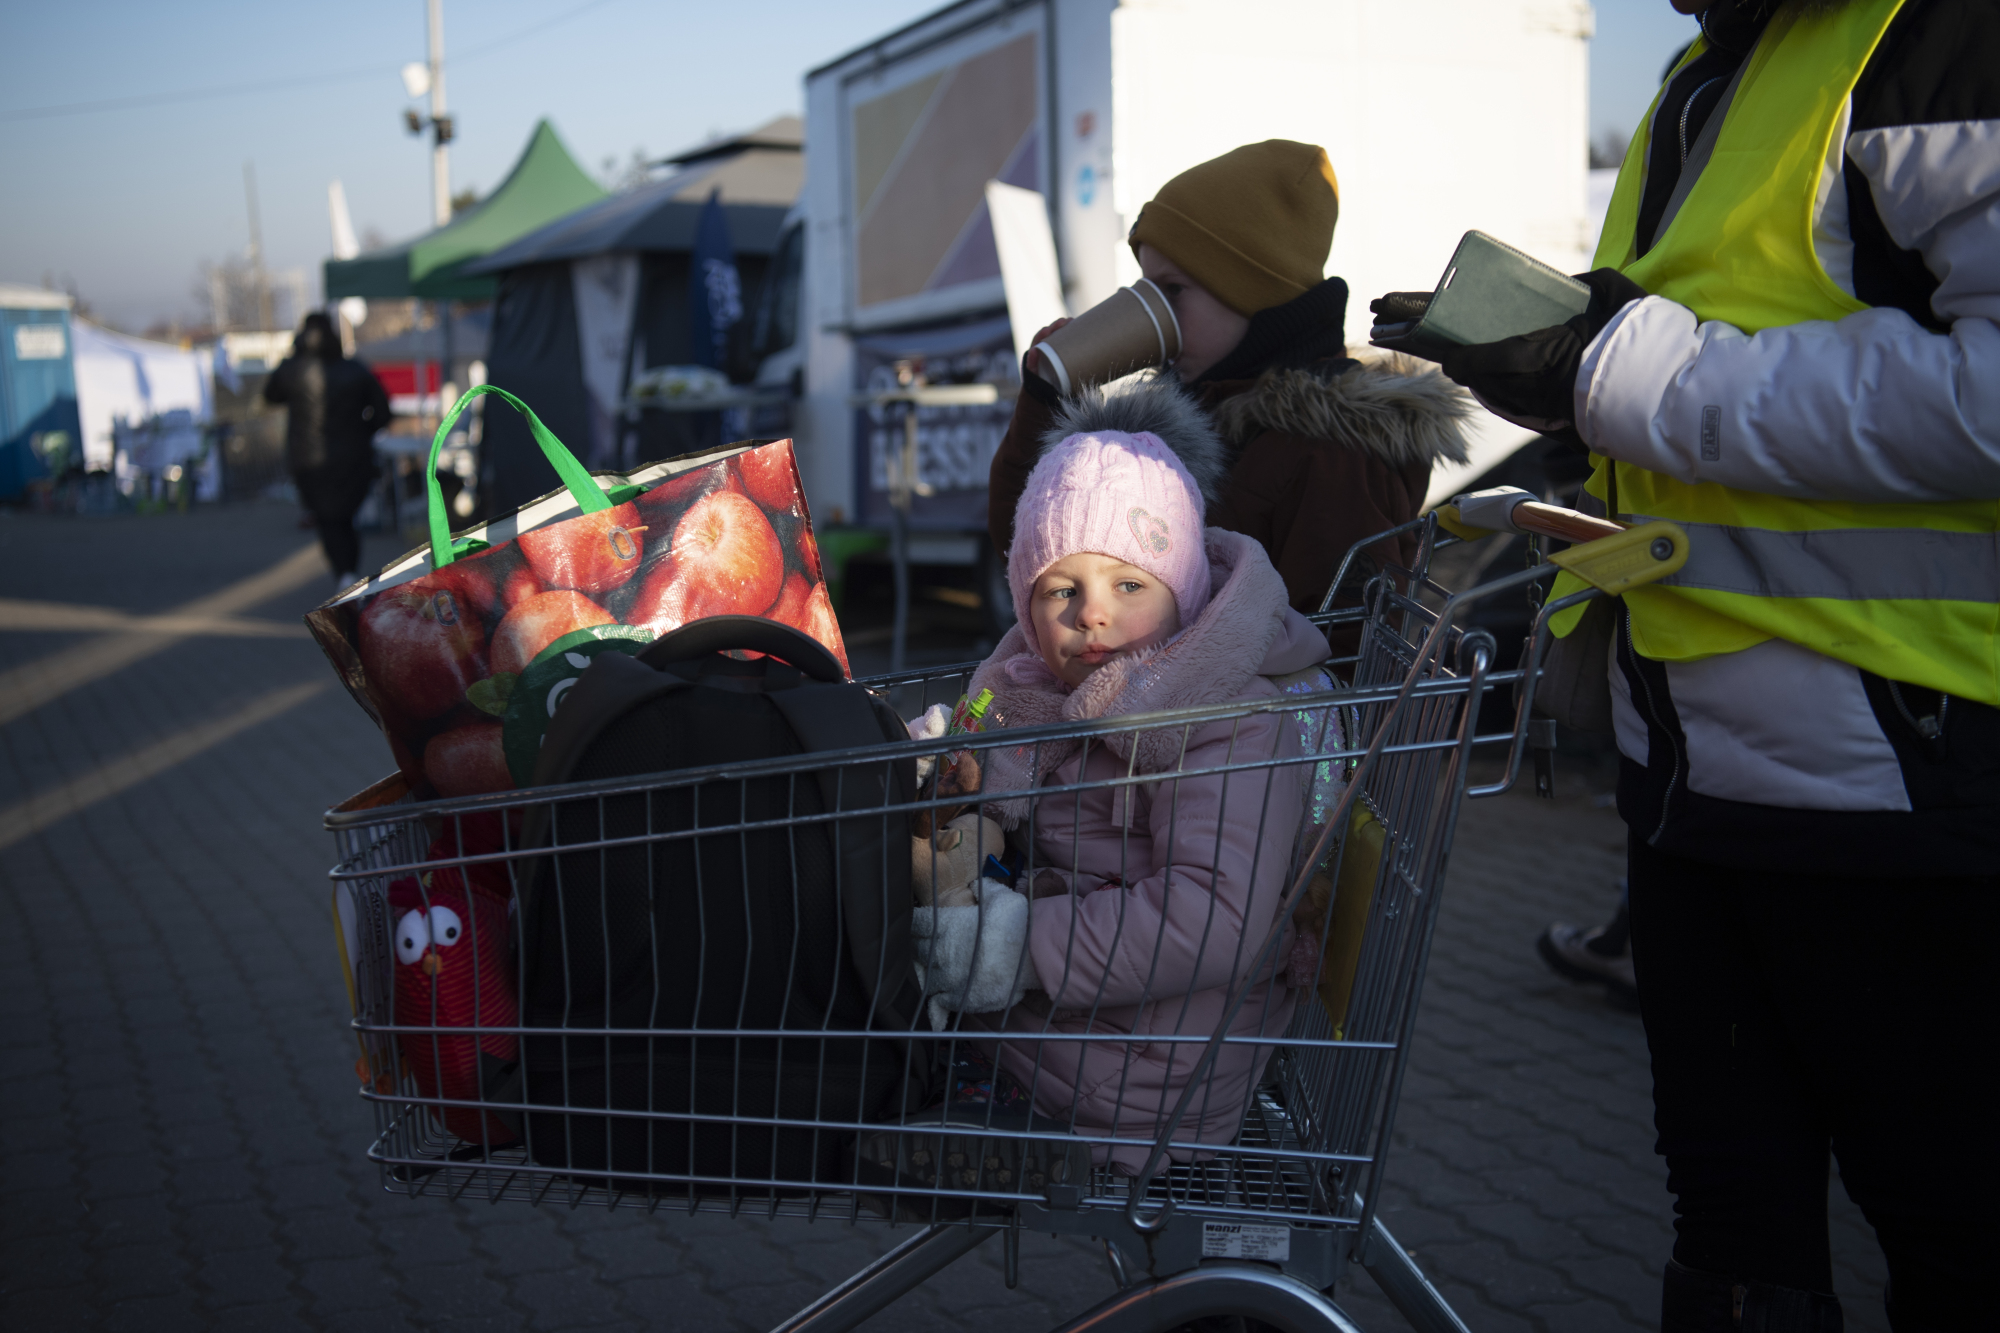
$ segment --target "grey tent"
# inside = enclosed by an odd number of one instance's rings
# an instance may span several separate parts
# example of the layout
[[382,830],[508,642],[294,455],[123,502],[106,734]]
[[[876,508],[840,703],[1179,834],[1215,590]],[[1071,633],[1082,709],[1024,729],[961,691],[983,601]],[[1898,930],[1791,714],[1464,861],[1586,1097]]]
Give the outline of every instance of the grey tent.
[[[466,274],[495,279],[497,290],[487,355],[488,380],[520,396],[591,467],[619,467],[704,447],[717,428],[713,418],[672,417],[648,411],[636,424],[618,419],[617,405],[631,376],[649,367],[689,363],[688,261],[701,211],[711,191],[720,191],[748,311],[754,311],[763,278],[803,176],[802,126],[789,116],[754,131],[668,160],[674,174],[574,211],[466,267]],[[556,482],[518,417],[510,411],[489,410],[484,419],[488,512],[504,512],[550,489]],[[739,381],[754,373],[753,319],[746,316],[736,328],[729,371]]]

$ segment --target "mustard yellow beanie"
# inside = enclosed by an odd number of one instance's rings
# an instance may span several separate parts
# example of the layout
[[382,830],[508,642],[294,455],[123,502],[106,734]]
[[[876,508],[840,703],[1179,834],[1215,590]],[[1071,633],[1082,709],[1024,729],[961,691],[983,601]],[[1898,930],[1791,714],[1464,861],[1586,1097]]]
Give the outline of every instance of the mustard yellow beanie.
[[1143,209],[1128,238],[1136,257],[1141,243],[1153,246],[1229,307],[1246,316],[1294,299],[1321,281],[1338,214],[1338,183],[1325,151],[1317,145],[1277,139],[1246,145],[1184,171],[1165,184]]

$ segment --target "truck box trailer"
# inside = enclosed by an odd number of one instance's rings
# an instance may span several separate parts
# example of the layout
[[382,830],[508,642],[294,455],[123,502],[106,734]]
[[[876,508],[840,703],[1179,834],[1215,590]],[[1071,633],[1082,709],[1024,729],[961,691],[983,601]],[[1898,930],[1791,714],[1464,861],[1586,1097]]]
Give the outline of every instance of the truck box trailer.
[[[1578,0],[960,0],[812,71],[805,78],[807,162],[804,188],[775,260],[765,318],[792,321],[757,378],[794,387],[792,423],[810,499],[822,524],[885,528],[904,432],[900,405],[856,403],[914,369],[931,383],[993,383],[1001,392],[991,405],[918,407],[918,492],[909,507],[915,561],[973,561],[981,551],[988,465],[1010,414],[1020,371],[985,189],[995,179],[1044,196],[1067,311],[1081,312],[1139,275],[1125,238],[1145,201],[1175,173],[1244,143],[1282,137],[1324,145],[1339,179],[1340,216],[1326,271],[1349,282],[1348,341],[1364,342],[1373,295],[1432,287],[1462,232],[1479,227],[1570,273],[1586,264],[1587,48],[1594,12]],[[1471,471],[1485,470],[1526,437],[1490,418],[1480,424]]]

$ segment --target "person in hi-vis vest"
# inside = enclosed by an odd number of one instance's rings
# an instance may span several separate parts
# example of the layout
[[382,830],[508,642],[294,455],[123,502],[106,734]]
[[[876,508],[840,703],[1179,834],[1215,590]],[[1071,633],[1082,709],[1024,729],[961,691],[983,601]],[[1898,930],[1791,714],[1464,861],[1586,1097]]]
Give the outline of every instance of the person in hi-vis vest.
[[1692,551],[1684,569],[1618,603],[1608,682],[1621,770],[1618,808],[1628,824],[1631,949],[1655,1078],[1656,1125],[1679,1215],[1662,1297],[1664,1329],[1839,1329],[1826,1226],[1829,1150],[1886,1255],[1890,1321],[1900,1331],[1993,1326],[1992,1255],[2000,1250],[2000,1142],[1990,1090],[2000,1049],[2000,393],[2000,5],[1988,0],[1672,0],[1704,30],[1670,75],[1623,163],[1594,263],[1591,310],[1562,327],[1455,351],[1444,370],[1509,420],[1581,438],[1596,469],[1586,490],[1620,520],[1672,519],[1688,531]]

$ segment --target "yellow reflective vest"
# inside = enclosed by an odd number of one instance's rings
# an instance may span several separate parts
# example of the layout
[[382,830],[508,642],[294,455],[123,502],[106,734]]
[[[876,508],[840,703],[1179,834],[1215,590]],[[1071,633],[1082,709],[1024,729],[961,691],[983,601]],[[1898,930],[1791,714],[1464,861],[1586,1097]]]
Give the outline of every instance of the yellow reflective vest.
[[[1626,593],[1634,649],[1650,659],[1685,662],[1744,649],[1770,638],[1784,639],[1880,675],[2000,706],[2000,593],[1974,571],[1991,568],[1990,550],[2000,532],[2000,500],[1881,504],[1787,498],[1679,479],[1595,455],[1589,491],[1630,519],[1671,519],[1690,535],[1691,559],[1678,575]],[[1796,5],[1779,10],[1743,67],[1708,160],[1652,249],[1636,257],[1636,231],[1648,134],[1635,135],[1617,181],[1593,267],[1617,267],[1650,293],[1686,306],[1702,321],[1722,321],[1748,333],[1811,320],[1832,321],[1868,308],[1828,277],[1812,245],[1814,206],[1822,170],[1854,85],[1903,0],[1859,0],[1825,15],[1801,16]],[[1565,574],[1554,589],[1559,596],[1584,586]],[[1969,563],[1953,555],[1976,547],[1986,557]]]

